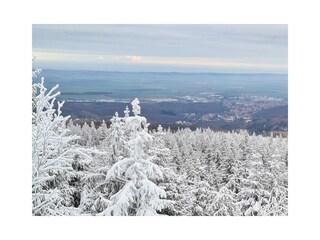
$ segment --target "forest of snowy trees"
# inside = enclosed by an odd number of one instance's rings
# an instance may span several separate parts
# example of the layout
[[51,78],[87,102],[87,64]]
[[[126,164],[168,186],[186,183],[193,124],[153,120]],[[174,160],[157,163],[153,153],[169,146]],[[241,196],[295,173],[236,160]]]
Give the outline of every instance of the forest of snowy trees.
[[63,102],[57,102],[56,97],[60,94],[57,90],[58,86],[47,91],[43,77],[39,81],[36,77],[38,70],[33,72],[34,79],[32,101],[32,214],[37,216],[44,215],[84,215],[107,216],[123,215],[128,216],[147,215],[192,216],[272,216],[288,214],[288,165],[287,138],[270,136],[250,135],[247,131],[233,132],[216,132],[210,129],[198,129],[194,131],[183,129],[173,131],[159,127],[155,130],[148,130],[149,122],[142,115],[139,100],[135,99],[122,113],[115,113],[109,128],[104,121],[98,128],[94,123],[81,125],[74,124],[71,118],[63,116]]

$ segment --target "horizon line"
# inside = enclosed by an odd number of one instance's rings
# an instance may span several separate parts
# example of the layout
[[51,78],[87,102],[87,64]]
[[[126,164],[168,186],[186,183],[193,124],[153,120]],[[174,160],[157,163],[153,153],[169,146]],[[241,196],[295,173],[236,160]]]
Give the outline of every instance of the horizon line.
[[43,70],[65,71],[77,71],[96,72],[101,72],[120,73],[168,73],[187,74],[220,74],[239,75],[288,75],[288,71],[287,73],[283,73],[263,72],[193,72],[173,71],[129,71],[109,70],[99,70],[79,69],[67,69],[47,68],[40,68]]

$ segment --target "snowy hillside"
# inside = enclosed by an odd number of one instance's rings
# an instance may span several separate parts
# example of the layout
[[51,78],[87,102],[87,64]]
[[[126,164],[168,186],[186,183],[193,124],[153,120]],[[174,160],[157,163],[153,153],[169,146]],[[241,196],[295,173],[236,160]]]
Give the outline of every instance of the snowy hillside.
[[288,167],[287,138],[250,135],[245,131],[226,133],[213,131],[209,129],[198,129],[194,132],[187,128],[173,132],[160,126],[154,132],[148,131],[148,121],[142,114],[138,99],[134,99],[131,104],[121,114],[115,113],[110,128],[104,123],[97,128],[92,124],[77,125],[68,117],[63,116],[63,102],[56,104],[57,87],[47,91],[42,78],[40,82],[33,85],[32,140],[32,159],[33,163],[32,190],[32,215],[106,215],[110,216],[121,215],[222,216],[255,216],[260,215],[271,216],[288,214]]

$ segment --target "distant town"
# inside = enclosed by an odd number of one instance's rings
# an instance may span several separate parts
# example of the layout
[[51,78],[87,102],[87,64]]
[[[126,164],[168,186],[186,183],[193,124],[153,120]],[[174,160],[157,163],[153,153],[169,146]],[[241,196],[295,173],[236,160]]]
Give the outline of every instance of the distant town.
[[263,96],[259,96],[244,94],[234,97],[225,97],[218,94],[208,94],[207,98],[203,98],[187,96],[179,99],[180,101],[188,103],[206,102],[215,102],[222,103],[228,110],[221,114],[217,113],[208,113],[198,116],[194,113],[189,113],[185,114],[185,119],[176,122],[177,124],[186,125],[192,125],[196,122],[207,122],[216,121],[233,122],[239,120],[247,123],[251,122],[254,118],[254,114],[259,112],[261,110],[287,106],[287,102],[283,99],[279,98]]
[[[248,94],[241,94],[238,96],[226,96],[221,93],[214,93],[204,92],[199,94],[201,96],[184,96],[173,98],[140,98],[142,111],[152,125],[161,124],[172,128],[181,127],[208,127],[226,130],[246,129],[250,131],[260,133],[274,131],[288,132],[288,105],[287,100],[281,98]],[[99,121],[103,119],[108,121],[114,115],[116,111],[121,115],[125,107],[130,104],[130,99],[99,99],[95,101],[77,100],[79,101],[67,100],[65,107],[65,113],[71,115],[75,121]]]

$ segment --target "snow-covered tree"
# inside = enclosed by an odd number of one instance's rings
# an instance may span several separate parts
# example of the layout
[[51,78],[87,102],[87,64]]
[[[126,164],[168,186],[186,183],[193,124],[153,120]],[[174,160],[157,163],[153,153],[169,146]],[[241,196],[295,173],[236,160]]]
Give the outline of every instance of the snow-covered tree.
[[129,150],[129,157],[120,160],[114,164],[108,172],[106,179],[110,181],[119,181],[122,185],[121,189],[110,198],[111,204],[99,215],[158,215],[157,211],[161,211],[165,206],[165,200],[166,194],[164,190],[157,185],[157,181],[161,180],[163,176],[159,167],[150,161],[150,157],[146,153],[146,149],[152,140],[152,138],[147,129],[148,125],[146,119],[143,117],[139,116],[141,110],[138,99],[134,99],[132,102],[132,111],[135,115],[125,117],[125,126],[130,131]]
[[117,161],[120,155],[125,158],[127,154],[125,134],[124,127],[124,123],[120,117],[119,116],[117,112],[116,112],[114,117],[111,119],[110,134],[110,136],[111,158],[113,163]]
[[97,130],[98,140],[99,145],[103,140],[107,138],[108,134],[108,130],[107,125],[105,121],[104,119],[101,124]]
[[219,191],[214,194],[213,193],[213,198],[212,203],[210,206],[212,215],[217,216],[233,216],[240,215],[240,210],[237,204],[236,194],[230,190],[225,186],[223,186]]
[[57,91],[58,85],[54,87],[48,92],[44,85],[44,78],[38,83],[34,83],[33,87],[34,91],[33,96],[32,123],[32,196],[33,207],[32,211],[34,215],[67,215],[74,214],[75,199],[74,198],[74,188],[70,183],[75,175],[72,164],[76,158],[80,158],[84,161],[91,161],[92,159],[89,152],[85,149],[81,148],[74,143],[79,138],[74,135],[70,135],[66,125],[67,121],[70,117],[63,117],[60,112],[64,102],[56,102],[56,97],[61,93]]

